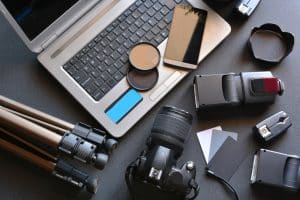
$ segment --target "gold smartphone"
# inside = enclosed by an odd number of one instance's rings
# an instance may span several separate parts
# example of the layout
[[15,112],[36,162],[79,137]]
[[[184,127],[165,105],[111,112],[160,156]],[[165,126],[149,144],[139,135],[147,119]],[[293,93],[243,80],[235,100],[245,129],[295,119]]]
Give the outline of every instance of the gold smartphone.
[[167,45],[164,56],[164,63],[178,67],[181,67],[191,69],[196,69],[202,41],[207,15],[207,11],[189,6],[185,5],[178,5],[175,9],[172,23],[170,33],[168,38]]

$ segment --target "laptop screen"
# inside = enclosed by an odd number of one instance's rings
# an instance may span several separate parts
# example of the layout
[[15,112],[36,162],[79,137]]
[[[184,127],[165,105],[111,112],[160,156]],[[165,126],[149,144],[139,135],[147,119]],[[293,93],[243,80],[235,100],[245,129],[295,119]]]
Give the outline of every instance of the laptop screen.
[[2,1],[6,8],[11,14],[27,36],[31,41],[37,36],[50,25],[70,8],[80,0],[2,0]]

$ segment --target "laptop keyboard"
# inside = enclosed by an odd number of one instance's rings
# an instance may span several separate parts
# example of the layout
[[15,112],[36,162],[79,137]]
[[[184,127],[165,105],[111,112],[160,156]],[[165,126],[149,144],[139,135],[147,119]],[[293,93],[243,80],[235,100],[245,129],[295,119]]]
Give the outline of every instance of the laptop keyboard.
[[176,4],[187,3],[185,0],[138,0],[126,10],[82,49],[62,67],[94,100],[98,101],[107,93],[126,75],[129,64],[128,61],[128,55],[131,48],[134,44],[141,42],[149,42],[157,46],[167,38],[168,36],[173,15],[173,11]]

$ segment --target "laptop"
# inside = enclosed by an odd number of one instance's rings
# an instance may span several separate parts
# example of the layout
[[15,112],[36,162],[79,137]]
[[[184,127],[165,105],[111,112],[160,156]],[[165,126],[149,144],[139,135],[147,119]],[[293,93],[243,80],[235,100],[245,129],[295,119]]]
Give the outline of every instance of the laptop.
[[121,137],[186,76],[191,71],[165,66],[161,60],[158,68],[159,72],[159,80],[154,88],[145,92],[140,92],[133,89],[127,84],[126,76],[128,65],[128,52],[133,45],[139,42],[150,42],[158,47],[163,56],[169,32],[174,8],[179,3],[189,4],[208,11],[208,15],[199,58],[199,62],[205,58],[209,53],[229,35],[231,28],[222,18],[200,0],[62,0],[0,0],[0,9],[2,13],[31,51],[39,53],[38,60],[93,117],[114,137]]

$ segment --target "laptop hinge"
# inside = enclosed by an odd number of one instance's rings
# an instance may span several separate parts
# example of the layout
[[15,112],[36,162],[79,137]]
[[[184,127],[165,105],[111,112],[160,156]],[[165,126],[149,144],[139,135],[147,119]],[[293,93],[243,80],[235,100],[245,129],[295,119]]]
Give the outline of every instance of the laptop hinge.
[[43,42],[41,46],[43,50],[47,48],[53,41],[57,39],[57,34],[55,34],[53,35],[47,39],[47,40]]

